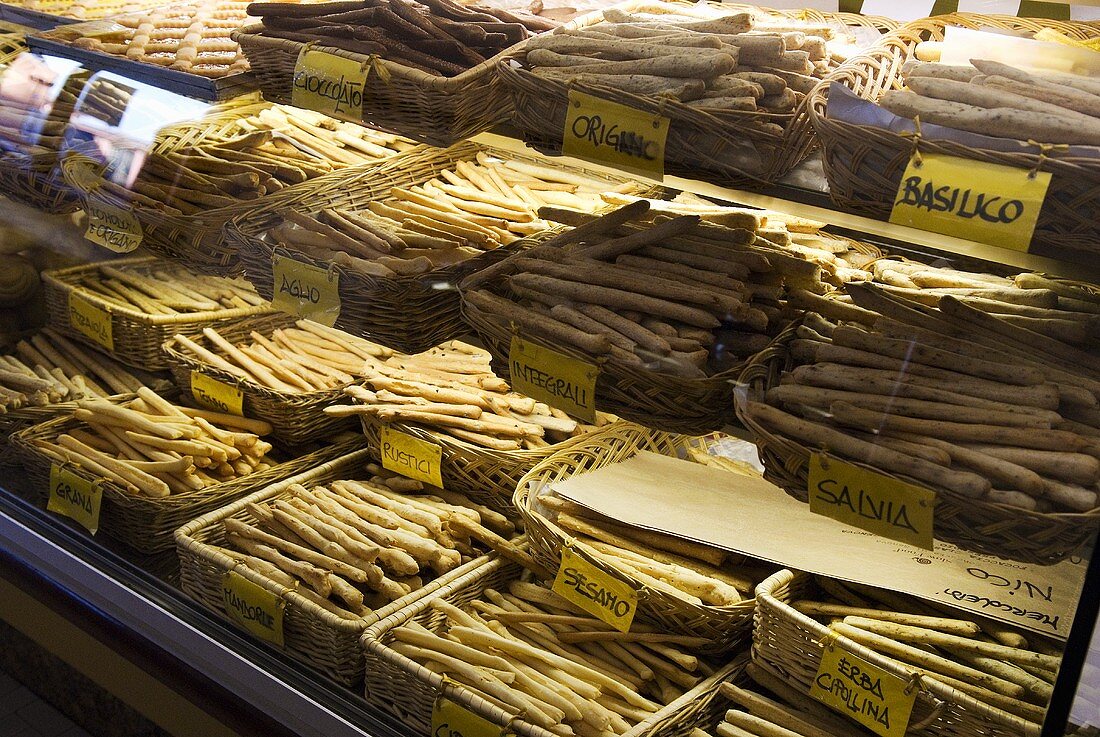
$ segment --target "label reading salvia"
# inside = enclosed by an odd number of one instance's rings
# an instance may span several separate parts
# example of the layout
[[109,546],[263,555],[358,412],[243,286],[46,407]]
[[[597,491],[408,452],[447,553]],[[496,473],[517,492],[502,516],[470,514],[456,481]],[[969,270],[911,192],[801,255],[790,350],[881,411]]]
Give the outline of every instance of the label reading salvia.
[[660,179],[664,175],[665,147],[670,118],[639,110],[570,89],[563,135],[563,154]]
[[1039,213],[1043,205],[1051,177],[1049,172],[1030,172],[1024,169],[935,154],[927,154],[911,159],[902,177],[893,205],[889,222],[1021,251],[1028,251]]
[[110,352],[114,350],[113,336],[111,315],[108,311],[98,307],[79,295],[75,291],[69,293],[69,311],[70,323],[73,328]]
[[285,603],[280,597],[247,579],[233,571],[227,571],[223,579],[223,601],[227,616],[244,629],[257,637],[280,647],[284,646],[284,634],[283,623]]
[[132,212],[117,207],[101,200],[94,196],[88,196],[85,206],[88,222],[84,236],[87,240],[117,253],[130,253],[141,245],[143,233],[140,223]]
[[571,546],[567,545],[561,549],[562,562],[551,589],[582,609],[622,632],[628,632],[637,609],[638,591],[628,583],[601,570],[574,552]]
[[820,453],[813,453],[810,459],[808,486],[809,503],[811,511],[890,539],[928,549],[933,549],[933,532],[935,495],[933,491],[871,471]]
[[272,305],[278,309],[332,327],[339,317],[341,306],[339,294],[339,272],[305,264],[290,258],[276,254],[273,258],[273,294]]
[[50,492],[47,507],[48,511],[67,517],[75,521],[94,535],[98,529],[99,519],[102,500],[102,490],[99,485],[55,464],[51,466],[50,477]]
[[240,388],[224,383],[197,371],[192,371],[190,376],[192,394],[197,403],[208,409],[224,413],[243,416],[243,393]]
[[423,440],[385,425],[381,433],[381,452],[383,467],[389,470],[434,486],[442,488],[441,469],[442,449],[440,445]]
[[327,52],[311,49],[307,46],[299,55],[292,79],[292,105],[337,117],[362,120],[363,97],[368,67],[361,62],[349,59]]
[[432,715],[432,737],[501,737],[504,732],[503,728],[471,712],[441,695],[434,701]]
[[824,648],[819,668],[811,687],[810,695],[836,711],[847,716],[882,737],[902,737],[906,733],[918,689],[910,689],[907,681],[855,656],[834,644]]
[[581,360],[570,357],[513,335],[509,355],[510,381],[514,390],[557,408],[572,416],[590,423],[595,422],[595,393],[598,368]]

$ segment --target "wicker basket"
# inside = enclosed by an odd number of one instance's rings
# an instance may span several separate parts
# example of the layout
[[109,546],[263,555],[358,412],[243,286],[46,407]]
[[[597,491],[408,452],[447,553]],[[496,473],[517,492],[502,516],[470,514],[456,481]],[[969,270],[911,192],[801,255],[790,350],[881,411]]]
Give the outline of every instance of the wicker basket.
[[[150,315],[133,308],[123,308],[110,303],[80,286],[85,276],[96,274],[99,264],[94,263],[57,270],[42,272],[50,325],[60,332],[89,344],[94,343],[70,324],[70,296],[77,295],[92,305],[110,314],[114,347],[110,354],[125,364],[149,370],[169,369],[170,362],[162,350],[163,344],[177,333],[190,336],[200,334],[204,327],[222,328],[242,319],[272,312],[272,307],[265,305],[206,312],[184,313],[173,315]],[[140,273],[166,265],[158,259],[147,257],[136,257],[109,261],[111,266],[122,268],[129,267]]]
[[221,615],[225,615],[222,584],[225,573],[231,569],[287,602],[284,615],[284,643],[286,653],[297,660],[307,663],[343,685],[356,687],[363,679],[364,657],[358,640],[368,625],[404,608],[455,580],[465,577],[489,562],[488,556],[477,558],[431,581],[418,590],[362,617],[351,615],[341,617],[299,594],[237,563],[218,548],[225,543],[222,521],[230,517],[244,521],[251,520],[245,510],[248,505],[286,497],[288,487],[294,484],[317,485],[344,478],[367,478],[366,465],[374,460],[373,450],[360,449],[334,459],[330,454],[324,463],[316,463],[292,477],[265,487],[240,500],[191,521],[176,531],[176,548],[179,556],[183,591],[204,606]]
[[[414,735],[427,735],[431,733],[433,707],[437,698],[444,697],[472,713],[506,729],[507,733],[528,737],[552,737],[552,733],[521,718],[514,718],[494,704],[490,704],[461,685],[427,669],[389,648],[392,630],[413,621],[436,632],[446,619],[430,606],[432,599],[441,599],[463,609],[487,588],[502,588],[521,575],[521,567],[498,558],[481,568],[454,579],[433,593],[369,626],[361,639],[366,655],[365,698],[370,704],[400,717]],[[624,737],[687,737],[693,728],[712,725],[724,705],[717,696],[720,683],[732,677],[744,668],[745,660],[742,656],[722,667],[683,696],[625,733]]]
[[[752,662],[808,695],[820,664],[823,642],[835,639],[835,645],[866,661],[908,681],[919,672],[835,633],[823,625],[792,608],[788,603],[812,595],[813,577],[805,573],[781,570],[757,586],[757,607],[753,637]],[[930,737],[1039,737],[1040,726],[978,701],[974,698],[935,681],[933,676],[925,676],[921,680],[907,735]]]
[[[943,39],[947,25],[974,28],[990,27],[1013,32],[1052,28],[1075,39],[1100,38],[1100,27],[1085,24],[994,15],[953,14],[914,21],[885,36],[873,49],[844,63],[809,95],[809,115],[822,145],[824,166],[832,199],[841,209],[882,219],[888,219],[903,173],[914,151],[914,137],[871,126],[855,125],[826,117],[830,81],[842,84],[864,99],[877,100],[885,91],[902,88],[901,69],[919,42]],[[1056,151],[1047,154],[998,152],[976,149],[955,142],[920,139],[919,151],[1032,170],[1048,171],[1053,175],[1032,239],[1032,252],[1065,257],[1066,249],[1094,255],[1100,231],[1094,214],[1100,206],[1100,160],[1071,157]]]
[[[575,475],[627,460],[644,451],[673,456],[683,455],[685,439],[673,435],[651,431],[625,423],[615,425],[619,434],[618,442],[612,444],[605,438],[575,444],[536,465],[517,485],[514,502],[522,517],[532,553],[536,561],[549,571],[557,571],[560,566],[562,547],[573,537],[544,514],[537,501],[538,491]],[[583,547],[576,547],[573,552],[592,565],[616,578],[628,581],[638,592],[638,616],[657,623],[667,632],[707,638],[710,642],[701,652],[722,653],[734,650],[748,638],[754,604],[751,598],[730,606],[693,605],[682,599],[648,587],[600,559],[588,555]]]
[[[65,402],[44,406],[30,406],[0,414],[0,468],[20,465],[20,456],[11,441],[14,435],[23,430],[48,421],[62,415],[67,415],[79,407],[76,402]],[[137,394],[129,393],[108,397],[113,402],[124,402],[136,398]]]
[[[611,88],[575,83],[573,89],[645,112],[667,117],[670,121],[665,148],[665,173],[710,181],[730,187],[763,186],[774,182],[790,171],[808,155],[816,143],[808,114],[807,95],[791,114],[748,111],[719,111],[705,112],[675,100],[642,96]],[[525,61],[525,50],[519,49],[498,64],[498,75],[511,95],[515,123],[531,146],[552,154],[560,154],[570,86],[535,74],[519,65]],[[899,24],[886,18],[848,13],[823,13],[811,10],[783,11],[745,5],[722,3],[723,12],[745,11],[780,19],[868,27],[883,31],[894,30]],[[782,125],[783,133],[774,133],[760,129],[761,122]],[[615,7],[629,11],[639,6],[639,2],[629,1]],[[586,26],[602,20],[602,13],[586,19]]]

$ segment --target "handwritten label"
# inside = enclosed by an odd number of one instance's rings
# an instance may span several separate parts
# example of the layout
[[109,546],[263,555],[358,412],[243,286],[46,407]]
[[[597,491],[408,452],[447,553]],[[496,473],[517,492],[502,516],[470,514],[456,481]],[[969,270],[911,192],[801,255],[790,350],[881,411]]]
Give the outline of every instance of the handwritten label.
[[664,175],[665,147],[670,118],[639,110],[570,89],[563,135],[563,154],[660,179]]
[[501,737],[504,732],[503,728],[470,711],[441,695],[433,703],[431,737]]
[[114,350],[112,323],[110,312],[93,304],[74,291],[69,293],[69,313],[70,323],[73,328],[110,352]]
[[389,470],[434,486],[442,488],[441,470],[442,450],[440,445],[417,438],[388,426],[384,426],[381,433],[381,451],[383,467]]
[[1031,173],[1024,169],[929,153],[910,160],[898,188],[889,222],[1027,252],[1051,178],[1050,172]]
[[819,453],[813,453],[810,460],[808,484],[809,502],[811,511],[890,539],[931,550],[933,546],[933,526],[935,495],[933,491],[886,476]]
[[252,582],[234,571],[227,571],[223,579],[223,601],[226,613],[229,618],[244,629],[257,637],[280,647],[284,646],[284,630],[283,625],[285,601],[275,594]]
[[273,258],[273,280],[274,296],[271,304],[280,310],[318,322],[330,327],[334,325],[339,316],[341,308],[339,293],[339,272],[309,265],[277,254]]
[[836,711],[849,717],[882,737],[903,737],[907,730],[917,691],[905,680],[859,658],[834,644],[824,648],[819,668],[811,687],[810,695]]
[[85,210],[88,222],[84,237],[97,245],[118,253],[130,253],[142,244],[143,233],[140,223],[133,213],[101,200],[94,195],[89,195],[85,203]]
[[552,590],[587,612],[622,632],[628,632],[637,609],[638,593],[632,585],[603,571],[575,553],[571,546],[567,545],[561,549],[562,561],[553,585]]
[[362,120],[363,98],[368,68],[363,62],[349,59],[327,52],[307,47],[299,54],[292,80],[292,105],[329,115]]
[[50,491],[47,507],[48,511],[67,517],[75,521],[94,535],[98,529],[102,497],[102,489],[99,485],[55,464],[50,467]]
[[557,408],[577,418],[591,423],[595,421],[595,393],[598,370],[596,366],[514,336],[511,342],[509,357],[510,381],[514,390]]
[[241,388],[224,383],[197,371],[192,371],[190,376],[192,395],[197,402],[208,409],[225,413],[243,416],[243,393]]

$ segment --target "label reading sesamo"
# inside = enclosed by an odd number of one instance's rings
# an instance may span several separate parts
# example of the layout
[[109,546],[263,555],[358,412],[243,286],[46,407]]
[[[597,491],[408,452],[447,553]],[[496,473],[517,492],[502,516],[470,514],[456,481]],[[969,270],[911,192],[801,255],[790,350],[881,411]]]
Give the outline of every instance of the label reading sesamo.
[[102,490],[99,485],[57,465],[52,465],[50,472],[50,492],[47,507],[48,511],[67,517],[75,521],[94,535],[97,531],[102,500]]
[[69,311],[70,323],[73,328],[90,339],[94,342],[110,351],[114,350],[111,314],[106,310],[96,306],[74,291],[69,293]]
[[90,194],[85,203],[85,210],[87,217],[87,226],[84,236],[87,240],[117,253],[130,253],[141,245],[143,237],[141,225],[132,212],[117,207]]
[[852,655],[836,644],[824,647],[820,665],[811,687],[810,695],[836,711],[847,716],[882,737],[903,737],[907,730],[917,691],[905,680]]
[[434,701],[432,715],[432,737],[500,737],[505,733],[503,729],[482,717],[475,714],[441,695]]
[[283,624],[285,601],[276,595],[233,571],[227,571],[223,579],[223,601],[226,613],[230,619],[255,636],[280,647],[284,646],[284,637]]
[[389,470],[434,486],[442,488],[441,469],[442,449],[440,445],[423,440],[385,425],[381,432],[381,452],[383,467]]
[[224,383],[197,371],[192,371],[190,376],[192,394],[195,400],[205,408],[224,413],[243,416],[243,393],[240,388]]
[[275,254],[273,258],[273,294],[272,305],[277,309],[315,321],[331,327],[339,317],[341,306],[339,294],[339,272],[305,264],[288,257]]
[[590,423],[595,421],[595,395],[598,367],[580,360],[570,357],[523,339],[515,335],[511,342],[509,357],[510,381],[514,390],[559,409],[577,418]]
[[639,110],[570,89],[563,135],[563,154],[659,179],[664,176],[665,146],[669,125],[669,118]]
[[362,62],[349,59],[327,52],[311,49],[307,46],[299,55],[292,79],[292,105],[333,116],[362,120],[363,97],[368,69]]
[[1021,251],[1027,253],[1052,174],[928,153],[911,159],[904,173],[894,200],[889,222]]
[[575,553],[570,545],[565,545],[561,552],[562,562],[551,589],[582,609],[622,632],[628,632],[637,609],[638,591],[628,583],[605,572]]

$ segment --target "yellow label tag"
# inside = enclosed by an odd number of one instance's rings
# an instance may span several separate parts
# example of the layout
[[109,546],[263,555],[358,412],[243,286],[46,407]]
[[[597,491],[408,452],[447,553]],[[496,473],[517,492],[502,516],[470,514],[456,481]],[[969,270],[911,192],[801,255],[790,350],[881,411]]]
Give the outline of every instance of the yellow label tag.
[[910,160],[898,188],[889,222],[1026,252],[1029,248],[1034,230],[1052,175],[1048,172],[1031,173],[1023,169],[930,153]]
[[820,453],[813,453],[810,459],[808,482],[807,486],[811,511],[890,539],[928,549],[933,549],[934,510],[936,494],[931,490],[868,470]]
[[577,418],[590,423],[595,421],[595,398],[596,382],[599,371],[597,367],[582,360],[573,358],[523,339],[514,335],[511,342],[509,357],[510,382],[514,390],[557,408]]
[[244,629],[257,637],[280,647],[284,646],[284,632],[283,625],[285,602],[282,598],[247,579],[233,571],[228,571],[223,578],[223,601],[226,613],[229,618]]
[[570,545],[565,545],[561,552],[562,561],[553,585],[552,590],[587,612],[622,632],[628,632],[637,609],[638,593],[632,585],[603,571],[575,553]]
[[93,341],[110,351],[114,350],[113,336],[111,315],[108,311],[93,304],[74,291],[69,293],[69,311],[70,323],[73,328]]
[[811,687],[810,695],[836,711],[849,717],[882,737],[902,737],[906,733],[917,692],[917,688],[910,688],[907,681],[863,660],[834,644],[825,647],[819,668]]
[[84,236],[87,240],[117,253],[130,253],[142,244],[143,233],[140,223],[132,212],[103,201],[91,194],[87,199],[85,206],[88,222]]
[[232,386],[212,378],[198,371],[192,371],[190,376],[192,394],[195,400],[202,406],[212,410],[235,415],[243,416],[243,391],[238,387]]
[[670,118],[642,111],[570,89],[563,133],[563,154],[659,179],[664,176],[665,148]]
[[50,491],[47,507],[48,511],[67,517],[75,521],[94,535],[98,529],[99,519],[102,500],[102,489],[99,485],[80,476],[67,469],[52,464],[50,472]]
[[307,46],[299,54],[292,80],[292,105],[333,116],[362,120],[363,99],[368,67],[360,61],[351,60],[328,52],[312,49]]
[[417,438],[388,426],[383,426],[381,434],[381,452],[383,468],[440,488],[443,487],[441,476],[442,449],[440,445]]
[[330,327],[334,325],[339,316],[341,307],[339,292],[339,272],[308,265],[287,257],[276,254],[273,258],[273,280],[274,296],[271,304],[280,310],[318,322]]
[[434,702],[432,714],[432,737],[501,737],[504,733],[503,728],[471,712],[441,695]]

